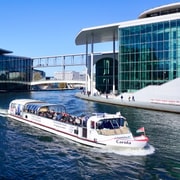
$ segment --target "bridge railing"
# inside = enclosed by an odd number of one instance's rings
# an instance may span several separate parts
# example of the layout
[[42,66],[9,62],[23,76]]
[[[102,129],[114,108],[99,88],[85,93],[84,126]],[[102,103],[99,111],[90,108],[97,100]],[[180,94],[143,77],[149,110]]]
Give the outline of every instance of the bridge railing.
[[86,65],[86,54],[82,53],[78,54],[74,54],[62,55],[52,56],[40,57],[36,57],[32,58],[33,60],[33,68],[39,68],[48,67],[65,66],[82,66]]
[[79,80],[42,80],[29,82],[23,81],[15,81],[8,80],[4,81],[0,81],[0,83],[10,83],[14,84],[12,83],[19,84],[34,85],[47,84],[60,83],[75,84],[80,84],[85,85],[86,83],[85,81]]
[[82,85],[86,84],[86,81],[78,80],[42,80],[38,81],[33,81],[29,84],[34,85],[47,84],[60,83],[75,84],[84,84]]

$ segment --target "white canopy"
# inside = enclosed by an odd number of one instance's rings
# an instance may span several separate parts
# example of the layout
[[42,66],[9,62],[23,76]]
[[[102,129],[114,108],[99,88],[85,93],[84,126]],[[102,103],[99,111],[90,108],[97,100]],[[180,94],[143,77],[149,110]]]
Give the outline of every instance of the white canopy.
[[76,45],[81,45],[88,44],[92,43],[92,37],[93,39],[93,43],[97,43],[113,41],[113,40],[117,41],[118,39],[118,31],[119,23],[115,23],[117,24],[112,24],[101,26],[93,27],[89,28],[85,28],[80,31],[75,40]]

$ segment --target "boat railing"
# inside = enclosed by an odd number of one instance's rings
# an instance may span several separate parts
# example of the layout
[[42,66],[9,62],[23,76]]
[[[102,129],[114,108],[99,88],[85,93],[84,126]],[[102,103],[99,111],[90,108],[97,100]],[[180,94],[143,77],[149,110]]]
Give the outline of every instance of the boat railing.
[[105,115],[105,113],[92,113],[92,115],[100,118],[100,117],[104,117]]
[[36,115],[42,117],[58,121],[63,123],[70,124],[75,126],[79,126],[86,127],[87,125],[87,118],[82,118],[77,116],[73,116],[67,113],[63,112],[49,111],[51,110],[45,109],[43,110],[41,107],[41,111],[34,111],[25,109],[24,112]]

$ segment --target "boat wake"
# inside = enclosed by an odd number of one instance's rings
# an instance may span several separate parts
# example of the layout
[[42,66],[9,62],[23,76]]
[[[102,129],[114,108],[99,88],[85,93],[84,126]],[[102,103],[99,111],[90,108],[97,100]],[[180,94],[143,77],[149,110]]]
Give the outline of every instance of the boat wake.
[[155,152],[155,148],[151,145],[148,144],[148,146],[146,148],[142,149],[125,148],[118,149],[114,148],[105,148],[101,149],[102,152],[109,153],[114,153],[119,155],[128,156],[145,156],[153,154]]
[[8,115],[8,110],[6,109],[0,109],[0,116],[3,117],[7,117]]

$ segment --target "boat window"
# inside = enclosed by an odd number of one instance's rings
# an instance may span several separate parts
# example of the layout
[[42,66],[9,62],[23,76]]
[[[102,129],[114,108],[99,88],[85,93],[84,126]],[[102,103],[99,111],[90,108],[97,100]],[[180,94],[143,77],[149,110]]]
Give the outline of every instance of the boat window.
[[124,123],[125,119],[123,118],[118,118],[119,127],[120,126],[124,126]]
[[96,128],[99,129],[103,129],[104,128],[103,125],[103,120],[102,122],[101,120],[96,123]]
[[103,122],[104,124],[104,128],[109,129],[113,129],[113,124],[112,126],[111,120],[105,120],[107,121]]
[[117,129],[124,126],[124,123],[125,119],[123,118],[113,118],[111,119],[104,119],[97,122],[96,125],[97,129],[105,129],[103,128],[108,129]]
[[16,108],[16,104],[14,103],[12,103],[11,106],[11,108]]
[[102,120],[98,121],[96,127],[97,125],[97,129],[105,129],[103,128],[108,129],[113,129],[112,123],[111,123],[109,119],[104,119],[106,120]]
[[91,121],[91,128],[94,129],[95,129],[95,122],[93,121]]
[[112,124],[114,128],[114,129],[119,128],[118,118],[116,119],[111,120]]
[[16,115],[20,115],[22,111],[22,105],[18,104],[16,108]]
[[83,123],[83,127],[87,127],[87,121],[89,118],[88,114],[86,117],[85,115],[82,119]]

